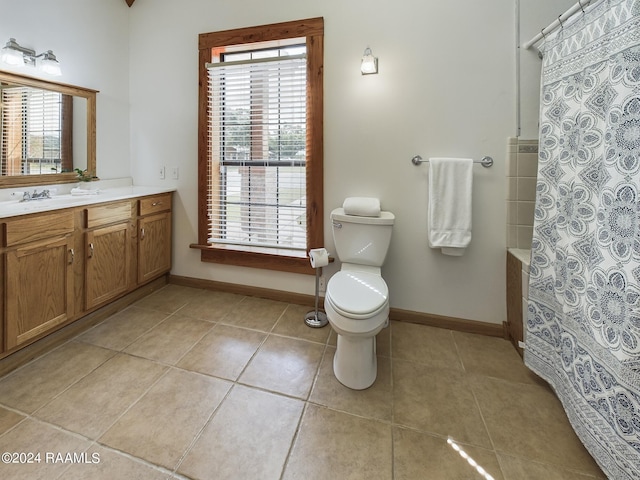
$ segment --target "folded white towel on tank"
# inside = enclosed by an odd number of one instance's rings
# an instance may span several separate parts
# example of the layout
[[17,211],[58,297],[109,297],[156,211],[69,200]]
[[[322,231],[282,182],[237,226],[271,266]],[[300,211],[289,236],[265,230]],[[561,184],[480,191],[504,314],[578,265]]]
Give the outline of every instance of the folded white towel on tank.
[[379,217],[381,209],[379,199],[370,197],[347,197],[343,203],[343,208],[346,215],[374,217]]

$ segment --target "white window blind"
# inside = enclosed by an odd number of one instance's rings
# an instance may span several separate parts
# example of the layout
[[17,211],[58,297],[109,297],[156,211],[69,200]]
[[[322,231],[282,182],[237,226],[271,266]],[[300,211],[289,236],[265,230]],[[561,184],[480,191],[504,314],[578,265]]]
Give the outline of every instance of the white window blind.
[[[221,63],[208,64],[209,82],[209,183],[208,187],[209,243],[306,250],[306,56],[302,54],[291,55],[287,48],[273,49],[227,55]],[[305,47],[297,46],[297,52]]]
[[1,123],[2,141],[0,154],[2,171],[3,175],[36,174],[47,174],[60,173],[62,168],[62,97],[60,93],[25,87],[2,87],[0,99],[2,107]]

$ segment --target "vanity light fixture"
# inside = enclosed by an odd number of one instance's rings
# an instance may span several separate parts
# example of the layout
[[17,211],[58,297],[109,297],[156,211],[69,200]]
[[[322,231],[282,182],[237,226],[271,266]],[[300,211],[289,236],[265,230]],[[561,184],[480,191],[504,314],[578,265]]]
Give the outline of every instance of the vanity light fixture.
[[35,50],[20,46],[14,38],[10,38],[0,52],[0,61],[8,65],[15,66],[26,66],[36,67],[36,59],[39,59],[37,68],[44,73],[55,76],[60,76],[62,72],[58,60],[51,50],[45,52],[38,55],[37,56]]
[[39,67],[41,71],[50,75],[56,76],[60,76],[62,74],[60,65],[56,57],[50,49],[48,51],[38,56],[42,56],[42,60],[40,60]]
[[378,58],[373,56],[371,49],[367,47],[364,52],[361,63],[361,71],[362,75],[374,74],[378,74]]

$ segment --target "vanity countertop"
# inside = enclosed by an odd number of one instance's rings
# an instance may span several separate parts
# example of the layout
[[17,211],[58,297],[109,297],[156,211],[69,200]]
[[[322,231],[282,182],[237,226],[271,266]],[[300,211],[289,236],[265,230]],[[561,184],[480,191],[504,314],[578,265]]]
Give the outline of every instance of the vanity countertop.
[[175,191],[176,187],[140,186],[130,186],[123,186],[101,189],[95,194],[74,195],[70,193],[58,195],[53,195],[49,198],[26,201],[22,201],[18,198],[8,201],[0,201],[0,218],[13,217],[28,214],[108,202],[164,193]]

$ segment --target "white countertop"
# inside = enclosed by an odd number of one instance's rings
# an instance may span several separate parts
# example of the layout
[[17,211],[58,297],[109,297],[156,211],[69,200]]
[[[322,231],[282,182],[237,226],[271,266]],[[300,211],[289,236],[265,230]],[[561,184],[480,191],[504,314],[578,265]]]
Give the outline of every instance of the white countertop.
[[[51,198],[26,201],[21,201],[21,195],[13,195],[17,198],[7,201],[0,201],[0,218],[5,218],[40,212],[56,210],[100,203],[127,199],[176,191],[176,187],[140,186],[129,185],[99,189],[97,194],[83,195],[72,195],[71,193],[61,194],[53,194]],[[24,191],[32,191],[34,188],[25,188]],[[97,189],[89,183],[88,188]],[[47,187],[37,188],[39,192]],[[87,188],[83,185],[80,186],[84,189]]]

